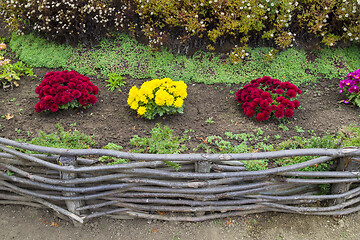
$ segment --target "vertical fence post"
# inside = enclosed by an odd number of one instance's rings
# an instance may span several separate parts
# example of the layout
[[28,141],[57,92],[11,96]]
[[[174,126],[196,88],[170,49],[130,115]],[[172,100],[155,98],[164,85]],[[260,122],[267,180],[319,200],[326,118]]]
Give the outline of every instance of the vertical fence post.
[[[211,162],[206,160],[202,160],[204,161],[196,161],[195,164],[195,172],[202,173],[209,173],[211,168]],[[197,216],[201,216],[205,215],[205,212],[196,212],[195,215]]]
[[[338,159],[338,163],[336,171],[341,171],[356,172],[358,171],[360,167],[360,163],[356,161],[355,161],[350,157],[340,157],[342,158]],[[346,192],[349,191],[351,183],[336,183],[331,185],[331,193],[334,194],[341,194]],[[342,203],[346,200],[342,198],[337,198],[330,202],[330,205],[337,205]],[[349,148],[349,150],[356,150],[359,148]]]
[[[75,168],[77,165],[77,158],[72,156],[60,156],[58,159],[59,164],[62,166],[70,167],[71,168]],[[69,211],[77,215],[80,215],[80,212],[76,209],[82,206],[84,206],[84,202],[79,200],[66,200],[65,202]],[[63,180],[67,180],[74,179],[78,176],[77,175],[76,173],[60,172],[60,178]],[[63,196],[73,197],[77,195],[76,193],[72,192],[63,192]],[[73,187],[76,185],[72,184],[69,184],[68,187]]]

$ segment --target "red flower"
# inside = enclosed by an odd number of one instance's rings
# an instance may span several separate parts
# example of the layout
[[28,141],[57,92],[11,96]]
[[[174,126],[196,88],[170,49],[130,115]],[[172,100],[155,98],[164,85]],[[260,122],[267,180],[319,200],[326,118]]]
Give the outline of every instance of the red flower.
[[93,92],[93,88],[89,85],[88,86],[87,84],[86,89],[88,92]]
[[261,112],[257,114],[256,119],[261,122],[262,121],[266,120],[266,117],[264,113]]
[[259,104],[261,100],[260,98],[255,98],[253,101],[254,103]]
[[276,101],[280,103],[285,99],[283,96],[280,96],[276,98]]
[[50,106],[50,110],[53,112],[56,112],[59,108],[57,104],[53,104]]
[[293,110],[289,109],[286,109],[284,112],[285,117],[289,117],[288,118],[292,117],[294,113]]
[[279,118],[279,119],[283,117],[284,116],[284,112],[280,110],[279,110],[274,113],[275,117]]
[[37,103],[36,103],[35,107],[35,111],[39,113],[40,112],[42,111],[41,107],[41,103],[39,102]]
[[82,106],[86,106],[87,104],[87,99],[83,97],[82,96],[79,100],[79,102]]
[[87,100],[90,104],[94,104],[98,101],[97,100],[96,96],[92,95],[90,95],[87,99]]
[[282,104],[281,104],[277,106],[277,110],[279,111],[283,111],[285,108],[286,107]]
[[264,92],[262,93],[261,94],[261,98],[264,99],[271,98],[271,94],[268,92]]
[[35,93],[39,94],[42,87],[39,85],[39,86],[35,88]]
[[292,98],[296,97],[296,91],[294,89],[290,89],[288,90],[286,95],[290,98]]
[[77,90],[75,90],[72,92],[72,96],[75,98],[79,98],[81,96],[81,92]]
[[49,95],[48,95],[44,97],[44,101],[49,102],[53,100],[53,97]]
[[298,109],[299,105],[300,107],[300,102],[298,100],[295,100],[291,102],[295,105],[295,109]]
[[295,109],[295,104],[293,102],[289,102],[286,106],[290,109],[293,109],[291,110]]
[[269,106],[269,102],[265,100],[261,100],[259,105],[261,108],[265,108]]
[[283,89],[276,89],[276,93],[279,94],[283,94],[284,93]]
[[248,109],[246,112],[246,116],[250,117],[250,118],[254,116],[255,115],[255,111],[251,109]]
[[99,90],[99,88],[97,86],[93,86],[93,94],[96,95],[98,94]]
[[[295,85],[288,82],[282,82],[277,79],[273,79],[267,76],[260,78],[251,81],[250,84],[244,86],[244,87],[237,91],[236,95],[236,99],[242,106],[244,112],[248,117],[252,117],[256,115],[256,119],[259,121],[264,121],[268,119],[273,112],[276,118],[282,118],[283,116],[290,117],[294,114],[293,110],[299,107],[300,103],[296,100],[297,101],[290,101],[290,99],[296,97],[297,93],[301,93],[300,89],[298,89]],[[274,96],[278,96],[276,100]]]
[[289,100],[284,98],[281,103],[285,105],[285,106],[291,101]]
[[50,92],[51,95],[55,95],[57,93],[56,88],[51,88],[49,92]]
[[68,87],[73,89],[73,88],[77,87],[76,86],[74,82],[69,82],[68,85]]
[[61,98],[59,94],[57,94],[54,98],[54,103],[56,104],[60,104],[61,105],[65,103],[62,103]]

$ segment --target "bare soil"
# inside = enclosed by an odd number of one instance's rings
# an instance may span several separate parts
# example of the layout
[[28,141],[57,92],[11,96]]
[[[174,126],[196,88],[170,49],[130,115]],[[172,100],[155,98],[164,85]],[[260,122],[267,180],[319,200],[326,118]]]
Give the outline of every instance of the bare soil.
[[[98,102],[90,108],[83,110],[73,110],[43,113],[35,113],[34,106],[38,100],[34,90],[49,69],[33,69],[38,78],[22,78],[19,87],[0,92],[0,116],[13,116],[8,119],[0,117],[0,136],[11,139],[29,139],[36,136],[40,130],[49,133],[56,131],[56,124],[60,123],[69,131],[76,129],[93,136],[97,143],[96,148],[100,148],[111,142],[123,146],[125,151],[132,149],[129,142],[133,135],[149,136],[152,128],[158,123],[171,127],[176,135],[181,136],[185,130],[195,130],[188,133],[192,138],[186,143],[190,152],[208,136],[217,135],[224,137],[224,132],[243,133],[256,133],[260,127],[266,136],[270,136],[268,143],[276,144],[295,136],[308,137],[315,134],[319,136],[336,133],[342,125],[357,124],[359,120],[359,109],[351,106],[337,103],[344,98],[337,90],[339,79],[323,79],[314,86],[299,86],[304,93],[298,98],[302,107],[296,111],[293,118],[284,124],[289,130],[280,129],[281,122],[274,120],[259,123],[246,117],[237,103],[234,94],[242,85],[216,85],[188,84],[188,97],[185,101],[184,114],[163,117],[150,121],[138,117],[135,112],[128,107],[126,102],[128,90],[134,85],[140,86],[146,79],[139,80],[126,78],[127,85],[121,91],[108,92],[104,79],[98,79],[90,76],[91,81],[99,87]],[[184,223],[142,220],[117,220],[106,218],[95,219],[79,227],[74,227],[71,222],[62,220],[51,211],[20,206],[2,205],[0,209],[0,239],[125,239],[274,239],[360,239],[359,226],[360,214],[356,213],[346,217],[334,216],[310,216],[276,213],[261,214],[196,223]],[[206,122],[212,116],[213,123]],[[274,135],[281,135],[280,139]]]

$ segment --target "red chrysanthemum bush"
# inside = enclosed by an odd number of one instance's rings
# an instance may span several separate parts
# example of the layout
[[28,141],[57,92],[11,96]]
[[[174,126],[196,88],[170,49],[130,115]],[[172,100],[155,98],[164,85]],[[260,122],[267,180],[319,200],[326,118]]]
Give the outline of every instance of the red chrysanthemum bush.
[[35,90],[40,100],[35,106],[35,111],[40,112],[48,110],[55,112],[61,109],[76,108],[81,107],[85,108],[96,103],[97,99],[95,95],[99,92],[99,88],[92,83],[89,78],[85,76],[74,71],[66,71],[53,71],[46,73],[44,79]]
[[264,121],[269,119],[272,115],[279,119],[285,117],[290,118],[293,116],[294,112],[300,105],[299,101],[294,99],[302,92],[297,86],[288,82],[282,82],[277,79],[273,79],[265,75],[264,77],[253,80],[247,85],[240,89],[236,94],[236,99],[241,105],[246,115],[250,118],[256,116],[257,121]]

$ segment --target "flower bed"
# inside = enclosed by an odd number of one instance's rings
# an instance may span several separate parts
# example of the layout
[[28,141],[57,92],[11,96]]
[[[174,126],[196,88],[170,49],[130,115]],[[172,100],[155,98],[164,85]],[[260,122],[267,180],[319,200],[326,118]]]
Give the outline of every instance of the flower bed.
[[[201,221],[211,219],[272,211],[320,215],[339,215],[348,214],[359,210],[360,188],[356,183],[360,181],[357,162],[360,152],[357,148],[333,149],[304,149],[257,153],[229,154],[141,154],[99,149],[81,149],[73,150],[43,147],[0,138],[0,167],[4,170],[0,172],[0,203],[5,204],[18,204],[49,208],[80,223],[99,216],[108,216],[116,218],[142,218],[175,221]],[[239,160],[251,161],[261,159],[274,159],[294,156],[315,156],[312,160],[297,164],[258,171],[247,171]],[[337,164],[337,171],[316,172],[298,171],[307,167],[334,160]],[[83,158],[83,155],[92,158],[102,156],[111,156],[130,160],[130,163],[111,165],[99,165],[97,160]],[[331,194],[320,195],[319,185],[331,184]],[[177,161],[183,166],[177,171],[166,165],[163,161]],[[25,154],[19,149],[41,152],[43,154]],[[327,206],[318,202],[328,202]]]

